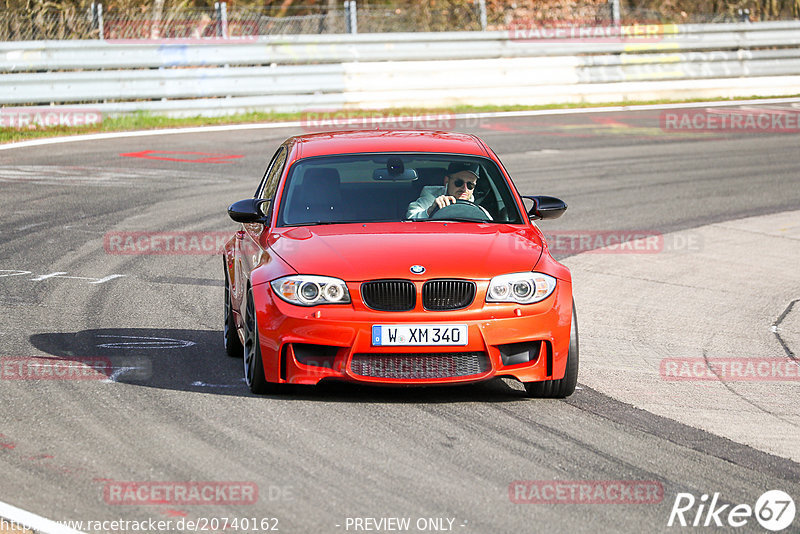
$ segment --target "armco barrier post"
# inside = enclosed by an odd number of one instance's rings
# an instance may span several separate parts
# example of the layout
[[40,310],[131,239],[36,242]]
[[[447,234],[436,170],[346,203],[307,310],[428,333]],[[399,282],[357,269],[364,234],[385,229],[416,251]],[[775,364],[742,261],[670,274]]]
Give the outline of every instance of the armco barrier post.
[[486,31],[488,25],[488,21],[486,5],[486,0],[479,0],[478,5],[479,3],[479,8],[481,27],[481,31]]
[[612,21],[614,25],[620,25],[622,20],[621,13],[621,8],[619,0],[609,0],[610,6],[611,4],[611,9]]
[[214,6],[215,10],[216,19],[219,23],[216,25],[217,31],[217,37],[224,39],[228,38],[227,37],[228,32],[227,9],[227,2],[215,2]]
[[98,30],[98,38],[103,41],[104,37],[103,9],[102,3],[92,3],[90,9],[91,16],[92,22],[92,28]]
[[344,4],[345,10],[345,15],[346,33],[357,34],[357,4],[356,0],[345,0]]

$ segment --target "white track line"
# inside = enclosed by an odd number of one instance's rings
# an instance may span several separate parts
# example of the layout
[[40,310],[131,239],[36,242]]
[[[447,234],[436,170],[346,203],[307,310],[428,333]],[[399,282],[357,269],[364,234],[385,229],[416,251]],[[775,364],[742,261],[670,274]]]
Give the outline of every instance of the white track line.
[[0,517],[4,518],[19,525],[43,534],[86,534],[82,532],[34,514],[0,501]]
[[0,150],[72,142],[134,137],[153,136],[175,134],[186,134],[212,132],[290,127],[300,127],[303,123],[296,121],[294,122],[254,124],[242,124],[218,126],[209,126],[186,128],[116,132],[70,136],[41,139],[4,144],[0,144]]
[[[768,99],[700,102],[646,105],[625,105],[583,108],[566,108],[501,112],[467,113],[454,115],[453,119],[500,118],[614,112],[680,109],[684,108],[779,104],[800,104],[800,98],[774,98]],[[167,129],[103,133],[38,139],[13,143],[0,144],[0,151],[28,147],[74,142],[135,137],[232,131],[262,129],[293,128],[304,126],[305,122],[300,121],[225,125]],[[370,122],[374,124],[397,122],[397,118],[387,117],[382,119],[370,117]],[[354,118],[349,121],[356,124],[364,119]],[[441,112],[431,111],[432,116]],[[420,116],[424,116],[425,112],[421,109]],[[351,110],[355,113],[359,110]],[[348,120],[341,123],[346,124]]]

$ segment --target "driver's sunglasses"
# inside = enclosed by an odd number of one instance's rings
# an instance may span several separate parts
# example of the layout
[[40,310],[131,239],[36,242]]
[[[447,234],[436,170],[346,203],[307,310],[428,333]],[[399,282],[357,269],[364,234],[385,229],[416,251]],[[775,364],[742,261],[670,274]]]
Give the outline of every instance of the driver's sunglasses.
[[460,179],[456,179],[453,184],[457,187],[462,187],[466,182],[466,185],[467,189],[472,190],[476,187],[476,182],[471,182]]

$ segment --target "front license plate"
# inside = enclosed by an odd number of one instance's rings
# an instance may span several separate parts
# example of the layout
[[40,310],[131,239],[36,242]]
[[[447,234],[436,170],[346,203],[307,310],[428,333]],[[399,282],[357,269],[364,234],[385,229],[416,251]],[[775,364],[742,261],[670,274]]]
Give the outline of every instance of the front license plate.
[[372,346],[411,346],[422,345],[429,346],[468,345],[467,325],[372,325]]

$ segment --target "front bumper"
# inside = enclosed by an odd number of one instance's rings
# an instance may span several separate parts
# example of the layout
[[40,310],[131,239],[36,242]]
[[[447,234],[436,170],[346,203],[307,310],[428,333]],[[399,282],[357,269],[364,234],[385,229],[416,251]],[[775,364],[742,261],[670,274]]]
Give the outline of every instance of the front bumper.
[[[383,385],[428,385],[470,383],[503,376],[516,378],[523,383],[563,378],[568,354],[572,308],[571,283],[559,280],[555,290],[546,300],[530,305],[484,303],[488,282],[479,282],[475,300],[468,308],[454,311],[426,311],[420,308],[406,312],[381,312],[368,309],[360,299],[359,283],[348,284],[353,304],[305,307],[289,304],[275,296],[268,283],[254,287],[255,306],[266,380],[277,383],[312,384],[331,379]],[[466,324],[469,342],[462,346],[372,346],[372,326],[382,324]]]

